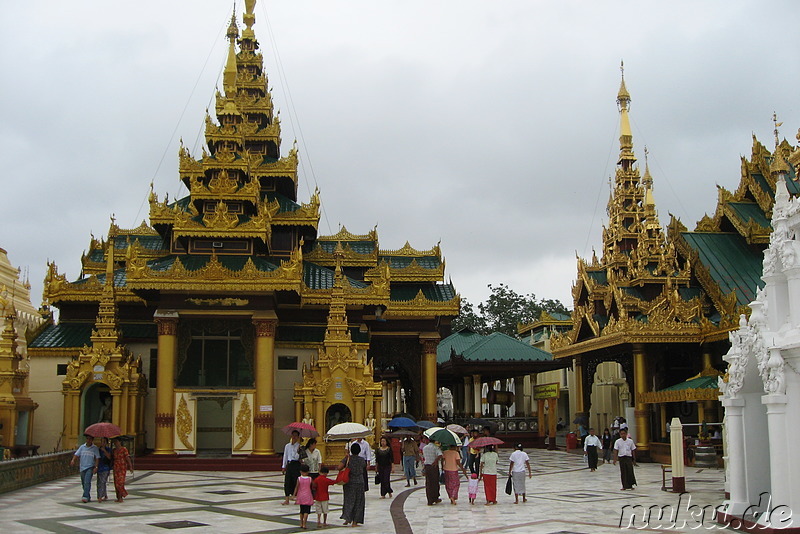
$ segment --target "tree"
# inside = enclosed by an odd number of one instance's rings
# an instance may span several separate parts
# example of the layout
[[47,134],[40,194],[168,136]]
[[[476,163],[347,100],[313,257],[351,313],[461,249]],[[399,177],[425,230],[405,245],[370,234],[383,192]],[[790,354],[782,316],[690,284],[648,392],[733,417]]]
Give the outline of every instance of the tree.
[[558,299],[545,299],[537,300],[534,294],[521,295],[503,283],[496,286],[488,284],[491,293],[486,301],[478,304],[478,313],[476,313],[473,304],[462,298],[461,313],[453,322],[453,330],[466,327],[484,335],[494,332],[501,332],[513,337],[517,335],[517,325],[530,323],[538,319],[542,311],[549,313],[570,313]]

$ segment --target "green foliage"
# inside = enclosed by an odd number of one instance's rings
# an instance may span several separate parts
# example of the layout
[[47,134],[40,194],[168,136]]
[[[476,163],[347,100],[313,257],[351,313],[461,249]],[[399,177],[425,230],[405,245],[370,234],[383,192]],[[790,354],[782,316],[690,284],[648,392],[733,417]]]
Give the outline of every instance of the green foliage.
[[530,323],[538,319],[542,311],[549,313],[570,313],[558,299],[545,299],[537,300],[534,294],[522,295],[502,283],[496,286],[488,284],[491,293],[486,301],[478,304],[476,312],[472,303],[462,297],[460,314],[454,319],[452,327],[454,331],[465,327],[483,335],[495,332],[501,332],[513,337],[517,336],[517,325]]

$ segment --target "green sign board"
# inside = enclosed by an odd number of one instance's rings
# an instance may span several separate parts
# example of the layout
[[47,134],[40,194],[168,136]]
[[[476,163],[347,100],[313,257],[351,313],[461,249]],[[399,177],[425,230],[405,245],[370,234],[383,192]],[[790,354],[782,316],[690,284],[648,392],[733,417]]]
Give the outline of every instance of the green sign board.
[[537,400],[553,398],[558,398],[560,391],[560,383],[549,383],[548,384],[536,385],[533,389],[533,396],[534,400]]

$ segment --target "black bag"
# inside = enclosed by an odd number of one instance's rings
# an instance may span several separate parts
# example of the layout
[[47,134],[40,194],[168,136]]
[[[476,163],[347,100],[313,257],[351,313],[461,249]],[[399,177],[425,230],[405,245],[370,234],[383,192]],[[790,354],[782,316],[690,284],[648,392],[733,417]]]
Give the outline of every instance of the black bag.
[[440,471],[439,484],[444,484],[445,482],[445,478],[444,471]]
[[380,485],[381,481],[380,480],[380,475],[376,473],[374,481],[375,486]]
[[513,491],[513,484],[511,476],[509,476],[506,484],[505,491],[506,495],[511,495]]
[[305,446],[299,446],[298,451],[299,459],[302,460],[306,459],[308,456],[307,450]]

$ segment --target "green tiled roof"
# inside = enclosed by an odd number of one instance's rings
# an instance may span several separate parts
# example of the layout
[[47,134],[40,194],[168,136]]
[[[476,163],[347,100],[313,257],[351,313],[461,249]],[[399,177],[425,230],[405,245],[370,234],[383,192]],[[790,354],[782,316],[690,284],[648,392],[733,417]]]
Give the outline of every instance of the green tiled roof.
[[483,339],[483,336],[466,328],[463,328],[440,341],[437,348],[437,363],[444,363],[450,359],[451,349],[455,350],[456,354],[461,354],[469,347]]
[[[114,272],[114,277],[113,282],[115,287],[126,287],[126,273],[125,269],[116,269]],[[86,283],[91,277],[85,277],[71,282],[72,284],[79,285]],[[104,286],[106,279],[106,274],[104,273],[99,275],[98,273],[97,278],[100,284]]]
[[587,275],[591,278],[596,282],[602,285],[607,285],[607,275],[605,271],[587,271]]
[[764,283],[761,279],[762,269],[762,253],[750,248],[744,239],[737,233],[715,233],[683,232],[682,236],[691,247],[698,252],[701,263],[705,266],[724,294],[728,294],[732,291],[736,290],[738,305],[747,305],[755,299],[755,291],[757,287],[763,287]]
[[764,228],[771,228],[771,223],[765,216],[758,204],[751,202],[729,202],[728,204],[742,221],[747,222],[752,220]]
[[184,197],[173,202],[168,205],[169,208],[173,208],[177,205],[181,210],[186,211],[188,210],[188,207],[191,201],[191,195]]
[[754,173],[752,176],[755,182],[760,186],[763,191],[767,193],[774,199],[775,193],[770,186],[766,179],[762,175],[758,173]]
[[681,297],[684,301],[688,301],[695,297],[699,297],[702,293],[701,289],[697,287],[678,287],[678,292]]
[[375,251],[376,243],[372,241],[346,241],[317,241],[317,247],[318,246],[328,253],[333,253],[336,248],[337,243],[341,242],[342,246],[347,245],[355,252],[359,254],[365,254],[363,255],[371,254]]
[[277,201],[280,207],[278,213],[293,212],[299,209],[301,206],[297,203],[285,196],[278,193],[274,193],[270,192],[265,194],[266,199],[269,201]]
[[[322,326],[284,326],[278,325],[276,335],[276,341],[291,342],[324,342],[326,327]],[[350,327],[349,329],[352,341],[358,343],[369,343],[369,333],[362,333],[358,327]]]
[[718,388],[718,377],[715,375],[710,375],[706,376],[702,376],[690,379],[680,383],[665,388],[660,391],[672,391],[690,389],[714,389]]
[[96,249],[91,251],[91,252],[88,256],[89,260],[93,262],[103,262],[104,260],[104,251],[99,249]]
[[[518,362],[549,361],[553,359],[553,355],[500,332],[495,332],[487,336],[484,336],[461,351],[456,350],[457,355],[468,361],[494,362],[509,362],[514,361]],[[444,361],[450,360],[449,350]],[[437,349],[437,362],[440,361],[440,355]]]
[[[304,282],[310,289],[329,289],[333,287],[334,281],[335,271],[309,262],[304,262]],[[349,277],[345,277],[353,287],[360,288],[365,288],[369,286],[366,283]]]
[[406,301],[413,300],[421,289],[426,298],[432,301],[437,301],[444,302],[452,300],[456,295],[454,287],[450,284],[415,284],[393,284],[390,289],[390,300],[395,301]]
[[[90,337],[95,324],[62,323],[55,325],[49,325],[30,343],[29,348],[75,348],[90,344]],[[136,339],[157,339],[157,326],[153,323],[136,323],[134,324],[120,324],[123,340]]]
[[549,312],[548,315],[550,315],[553,319],[561,321],[566,321],[571,320],[571,315],[566,313],[556,312]]
[[404,268],[409,266],[414,259],[418,265],[423,268],[430,269],[435,269],[439,267],[441,263],[438,257],[434,256],[410,257],[406,256],[380,256],[379,261],[386,260],[391,268]]

